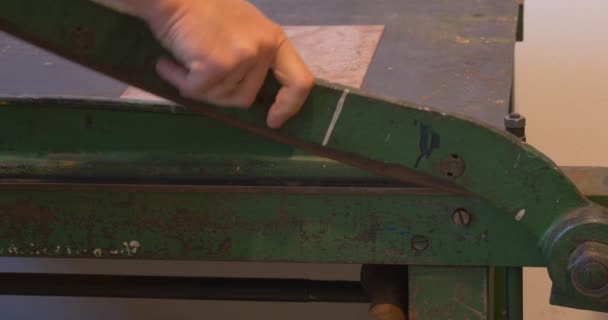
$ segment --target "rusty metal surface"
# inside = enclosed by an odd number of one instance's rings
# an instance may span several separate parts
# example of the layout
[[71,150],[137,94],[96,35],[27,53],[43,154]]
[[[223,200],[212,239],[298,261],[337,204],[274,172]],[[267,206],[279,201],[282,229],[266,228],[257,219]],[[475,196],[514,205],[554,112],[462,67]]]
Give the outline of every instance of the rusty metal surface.
[[[0,216],[2,220],[0,231],[0,256],[12,257],[89,258],[152,260],[245,261],[327,263],[393,263],[471,265],[543,265],[543,260],[533,235],[520,224],[474,198],[433,195],[324,193],[304,193],[280,192],[264,194],[248,192],[231,192],[226,189],[185,192],[159,192],[145,188],[129,190],[65,190],[55,188],[51,190],[3,190],[0,194]],[[475,221],[465,229],[452,224],[452,212],[461,206],[477,214]],[[507,242],[500,240],[517,233],[517,238]]]

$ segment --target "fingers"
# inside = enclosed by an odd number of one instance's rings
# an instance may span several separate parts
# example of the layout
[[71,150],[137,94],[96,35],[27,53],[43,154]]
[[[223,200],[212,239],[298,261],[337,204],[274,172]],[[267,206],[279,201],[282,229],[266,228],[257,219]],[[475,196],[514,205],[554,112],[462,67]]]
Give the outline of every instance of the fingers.
[[277,53],[273,69],[278,81],[283,85],[279,91],[275,102],[271,107],[268,113],[267,120],[267,125],[272,128],[278,128],[284,125],[284,123],[300,111],[308,96],[314,84],[314,77],[289,41],[284,41]]
[[269,70],[272,69],[277,79],[282,86],[269,110],[266,121],[268,126],[272,128],[278,128],[299,112],[306,100],[314,83],[314,78],[303,61],[289,41],[285,40],[274,54],[270,52],[241,51],[241,55],[235,55],[230,59],[209,59],[190,65],[189,70],[168,59],[159,59],[157,66],[157,71],[161,77],[179,89],[180,95],[197,100],[202,100],[222,106],[249,107],[253,104],[257,95],[265,80]]
[[207,91],[184,92],[191,86],[193,81],[200,79],[201,75],[196,75],[168,59],[159,59],[157,66],[157,71],[160,76],[180,89],[181,94],[190,98],[202,100],[215,104],[223,106],[236,107],[242,107],[246,108],[252,105],[270,69],[272,61],[266,57],[254,65],[244,64],[226,76],[218,83],[212,86]]
[[[206,95],[209,101],[216,104],[224,106],[243,107],[249,107],[251,103],[247,103],[248,99],[242,99],[244,98],[237,99],[236,96],[243,96],[243,89],[251,86],[249,79],[260,70],[259,69],[265,65],[260,62],[257,63],[249,64],[244,64],[240,66],[235,70],[226,76],[222,81],[211,88],[207,91]],[[267,70],[270,66],[266,66]]]
[[197,63],[193,64],[187,69],[171,60],[166,58],[160,58],[157,63],[156,68],[158,74],[164,79],[176,87],[182,96],[194,99],[205,99],[208,90],[223,80],[227,71],[224,71],[222,67],[212,62],[208,61],[204,63]]
[[263,85],[271,65],[271,62],[267,60],[263,60],[252,68],[236,89],[229,94],[222,97],[217,97],[220,104],[231,106],[245,107],[246,108],[252,106],[262,85]]
[[225,105],[226,103],[224,97],[233,93],[239,87],[241,83],[258,61],[256,50],[251,50],[239,49],[224,57],[211,57],[195,65],[191,66],[187,86],[182,94],[194,99],[203,99],[213,103]]
[[[252,57],[235,56],[234,58],[210,59],[191,64],[189,70],[177,64],[170,59],[162,58],[157,62],[157,72],[162,78],[178,88],[182,96],[197,100],[203,100],[212,103],[222,105],[230,105],[242,101],[247,101],[251,99],[238,98],[243,94],[237,94],[239,90],[243,87],[243,82],[248,78],[257,65],[259,65],[258,70],[266,65],[266,72],[270,67],[270,62],[264,62],[265,59],[255,59]],[[249,107],[241,102],[233,106],[240,107]],[[248,88],[253,85],[248,83],[245,87]]]
[[188,74],[188,70],[177,64],[171,60],[166,58],[160,58],[156,65],[156,70],[159,76],[176,87],[180,90],[186,86]]

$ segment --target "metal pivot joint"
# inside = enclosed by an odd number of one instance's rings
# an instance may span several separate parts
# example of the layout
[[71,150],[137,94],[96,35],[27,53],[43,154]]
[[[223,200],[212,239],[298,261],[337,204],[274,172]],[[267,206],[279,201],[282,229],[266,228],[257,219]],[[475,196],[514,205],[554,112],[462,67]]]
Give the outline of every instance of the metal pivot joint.
[[570,278],[573,285],[580,294],[591,297],[602,298],[608,296],[608,245],[595,242],[583,242],[570,256],[568,267],[570,274]]
[[545,245],[548,255],[548,271],[553,283],[551,298],[551,303],[569,307],[575,307],[598,311],[606,311],[606,298],[608,298],[608,244],[604,243],[608,236],[608,211],[603,207],[594,205],[588,207],[580,208],[564,216],[562,220],[556,223],[546,239]]

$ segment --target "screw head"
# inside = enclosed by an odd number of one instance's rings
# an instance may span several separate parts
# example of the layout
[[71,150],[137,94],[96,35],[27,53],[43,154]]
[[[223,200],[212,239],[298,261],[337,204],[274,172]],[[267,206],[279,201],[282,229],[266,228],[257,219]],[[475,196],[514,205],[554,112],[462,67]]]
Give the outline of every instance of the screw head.
[[411,245],[413,249],[420,252],[426,250],[429,246],[429,241],[426,237],[418,235],[415,235],[411,240]]
[[467,226],[470,224],[472,217],[470,213],[465,209],[458,209],[454,211],[452,215],[452,219],[454,224],[460,226]]
[[460,156],[456,154],[452,154],[441,161],[440,167],[442,174],[449,178],[456,178],[460,176],[464,173],[466,166],[464,160]]

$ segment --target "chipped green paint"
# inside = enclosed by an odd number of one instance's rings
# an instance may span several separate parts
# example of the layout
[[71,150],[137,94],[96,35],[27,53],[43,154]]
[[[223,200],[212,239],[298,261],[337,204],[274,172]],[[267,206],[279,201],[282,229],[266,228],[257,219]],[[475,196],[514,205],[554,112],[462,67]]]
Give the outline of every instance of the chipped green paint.
[[[311,191],[305,188],[282,187],[264,193],[229,187],[175,192],[147,190],[143,188],[127,191],[95,190],[67,191],[58,186],[46,191],[1,191],[0,196],[0,216],[2,220],[0,237],[0,256],[78,257],[244,261],[273,261],[351,263],[398,263],[479,265],[498,264],[544,265],[539,249],[529,245],[534,239],[533,235],[521,231],[518,224],[478,199],[462,197],[381,192],[356,193],[352,189],[332,190],[321,188]],[[474,220],[466,229],[452,223],[452,211],[465,206],[474,216]],[[411,248],[411,240],[420,234],[430,240],[429,248],[422,253]],[[519,237],[509,242],[499,241],[517,232]]]

